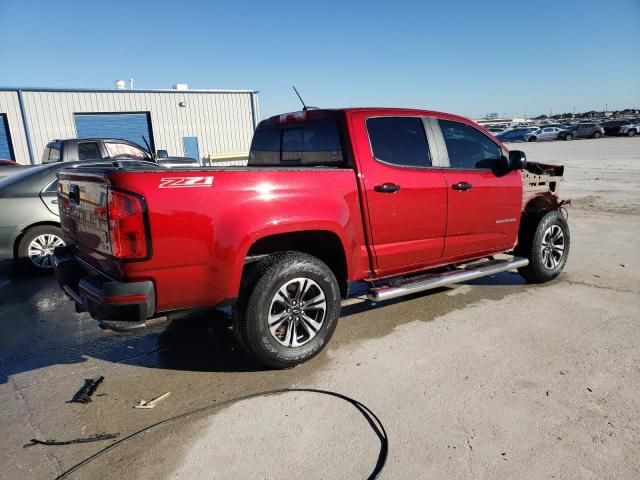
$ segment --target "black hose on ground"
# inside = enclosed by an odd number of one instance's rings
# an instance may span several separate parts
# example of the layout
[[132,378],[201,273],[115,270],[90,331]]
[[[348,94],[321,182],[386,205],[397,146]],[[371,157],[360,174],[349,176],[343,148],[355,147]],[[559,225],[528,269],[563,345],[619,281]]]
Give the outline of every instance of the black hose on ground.
[[127,436],[97,452],[59,475],[55,480],[62,480],[67,478],[71,475],[117,447],[141,435],[166,424],[206,411],[240,402],[248,399],[285,393],[313,393],[331,396],[347,402],[357,409],[366,420],[380,441],[380,449],[375,467],[367,478],[371,480],[378,479],[385,465],[388,454],[388,437],[383,425],[377,416],[366,406],[358,401],[340,393],[318,389],[296,388],[286,388],[255,393],[236,398],[214,403],[161,421],[142,429]]

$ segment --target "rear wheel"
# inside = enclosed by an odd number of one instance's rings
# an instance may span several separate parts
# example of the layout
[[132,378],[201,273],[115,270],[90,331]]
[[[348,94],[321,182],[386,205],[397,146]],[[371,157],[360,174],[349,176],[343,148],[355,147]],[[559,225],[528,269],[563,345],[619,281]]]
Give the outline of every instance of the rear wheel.
[[570,234],[568,224],[565,218],[558,211],[551,211],[544,215],[533,229],[532,227],[528,233],[532,235],[528,238],[521,239],[515,254],[529,258],[529,265],[517,270],[529,283],[544,283],[557,277],[563,269],[568,257],[570,242]]
[[22,271],[33,274],[44,274],[53,272],[52,254],[55,248],[64,246],[64,242],[61,229],[54,226],[46,225],[32,228],[23,235],[19,242],[17,250],[19,264]]
[[533,142],[537,141],[537,138],[534,136],[530,136],[532,137],[529,137],[527,141],[529,142]]
[[592,134],[592,138],[597,139],[601,137],[602,137],[602,133],[598,131],[597,131]]
[[635,129],[630,129],[627,133],[628,136],[631,137],[635,136],[637,132],[636,131]]
[[261,363],[272,368],[288,368],[304,362],[314,357],[325,347],[333,334],[339,315],[341,298],[337,280],[328,266],[315,257],[300,252],[287,252],[274,255],[262,261],[255,269],[253,281],[248,282],[234,313],[234,329],[243,349]]

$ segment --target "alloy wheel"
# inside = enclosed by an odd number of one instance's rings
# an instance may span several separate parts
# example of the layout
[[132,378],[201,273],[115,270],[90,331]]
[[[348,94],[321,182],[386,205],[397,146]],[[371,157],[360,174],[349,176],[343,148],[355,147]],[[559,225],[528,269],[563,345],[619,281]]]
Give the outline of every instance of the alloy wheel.
[[52,269],[52,256],[55,248],[64,246],[64,241],[56,235],[52,234],[43,234],[34,238],[30,243],[28,247],[28,255],[32,263],[36,266],[42,269]]
[[545,232],[543,236],[541,247],[542,260],[544,265],[547,269],[554,269],[559,265],[563,257],[565,247],[564,234],[559,225],[551,225]]
[[268,327],[271,335],[280,344],[287,347],[299,347],[311,341],[317,334],[324,324],[327,308],[326,294],[314,279],[299,277],[286,282],[277,290],[270,303],[268,319]]

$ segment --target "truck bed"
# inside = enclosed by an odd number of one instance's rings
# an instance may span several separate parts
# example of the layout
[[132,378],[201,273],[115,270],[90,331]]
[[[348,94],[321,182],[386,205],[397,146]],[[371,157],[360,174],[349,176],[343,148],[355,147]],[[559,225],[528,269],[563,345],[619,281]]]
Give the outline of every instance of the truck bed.
[[[157,311],[218,305],[237,296],[243,265],[250,246],[262,236],[307,229],[334,232],[340,239],[350,260],[349,271],[354,276],[369,268],[363,233],[361,211],[354,171],[350,169],[321,167],[305,168],[242,167],[129,170],[114,168],[85,169],[81,172],[62,171],[59,176],[62,227],[74,253],[90,266],[117,280],[152,280],[156,289]],[[109,190],[141,193],[145,205],[150,241],[148,258],[132,261],[115,259],[111,249],[107,200]],[[69,194],[73,188],[79,189],[80,198],[77,206],[70,202]],[[216,208],[224,203],[225,209]]]

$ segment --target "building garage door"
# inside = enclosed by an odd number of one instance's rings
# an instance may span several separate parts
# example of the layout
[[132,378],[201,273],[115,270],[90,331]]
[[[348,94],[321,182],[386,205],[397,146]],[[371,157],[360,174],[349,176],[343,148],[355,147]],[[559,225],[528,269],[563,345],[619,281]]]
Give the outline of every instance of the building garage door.
[[0,159],[10,160],[14,160],[13,150],[8,125],[7,118],[5,114],[0,114]]
[[149,112],[141,112],[139,113],[104,113],[90,114],[78,113],[74,114],[77,136],[79,138],[115,138],[128,140],[144,146],[143,136],[148,140],[153,151],[154,145]]

